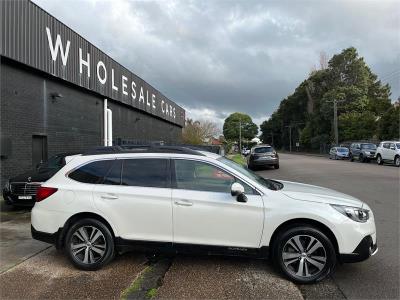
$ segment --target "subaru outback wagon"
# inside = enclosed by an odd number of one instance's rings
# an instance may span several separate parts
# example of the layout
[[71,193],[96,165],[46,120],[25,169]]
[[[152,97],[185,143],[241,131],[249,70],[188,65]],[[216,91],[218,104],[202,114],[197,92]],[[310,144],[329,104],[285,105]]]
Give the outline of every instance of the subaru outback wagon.
[[271,258],[284,275],[295,282],[308,283],[321,280],[331,273],[337,262],[356,262],[364,260],[377,252],[376,233],[373,213],[368,205],[353,197],[330,189],[304,184],[266,179],[223,157],[212,153],[181,148],[161,147],[152,147],[131,153],[123,152],[77,156],[38,189],[35,205],[32,212],[32,236],[39,240],[55,244],[57,248],[63,248],[72,263],[82,270],[96,270],[110,262],[115,254],[132,249],[141,249],[145,251],[190,252],[210,254],[241,255],[262,258]]

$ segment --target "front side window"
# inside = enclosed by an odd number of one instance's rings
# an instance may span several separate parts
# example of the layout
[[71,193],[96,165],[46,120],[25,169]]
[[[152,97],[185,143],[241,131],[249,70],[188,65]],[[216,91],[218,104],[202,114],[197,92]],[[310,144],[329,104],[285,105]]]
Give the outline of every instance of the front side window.
[[187,160],[175,160],[174,164],[175,170],[176,188],[181,189],[214,192],[230,193],[232,183],[235,182],[235,178],[231,175],[220,169],[212,165],[203,162]]
[[122,175],[122,185],[131,186],[150,187],[165,188],[169,186],[169,182],[168,159],[151,159],[127,159],[123,160]]
[[69,174],[69,178],[70,178],[79,182],[86,183],[97,184],[101,182],[109,170],[114,160],[103,160],[101,161],[96,161],[92,162],[80,167]]

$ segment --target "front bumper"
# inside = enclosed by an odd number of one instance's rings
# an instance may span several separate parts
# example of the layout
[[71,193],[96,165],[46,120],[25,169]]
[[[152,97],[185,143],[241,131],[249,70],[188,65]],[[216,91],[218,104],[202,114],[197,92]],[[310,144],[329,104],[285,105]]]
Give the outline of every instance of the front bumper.
[[6,203],[6,204],[11,205],[24,206],[29,207],[33,207],[36,201],[35,196],[33,195],[29,195],[33,198],[29,199],[20,199],[18,195],[13,194],[11,191],[3,189],[3,198]]
[[370,234],[369,236],[364,237],[353,252],[354,253],[346,254],[340,254],[340,261],[343,263],[352,263],[359,262],[363,261],[367,259],[371,256],[375,255],[378,251],[377,243],[374,244],[373,239]]

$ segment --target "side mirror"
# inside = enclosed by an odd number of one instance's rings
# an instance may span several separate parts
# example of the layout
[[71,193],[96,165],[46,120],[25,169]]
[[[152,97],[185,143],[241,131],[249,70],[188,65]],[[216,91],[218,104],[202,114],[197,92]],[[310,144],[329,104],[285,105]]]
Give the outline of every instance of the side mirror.
[[247,202],[247,198],[245,194],[244,193],[244,189],[243,185],[237,182],[234,182],[231,187],[231,195],[237,197],[237,201],[240,202]]

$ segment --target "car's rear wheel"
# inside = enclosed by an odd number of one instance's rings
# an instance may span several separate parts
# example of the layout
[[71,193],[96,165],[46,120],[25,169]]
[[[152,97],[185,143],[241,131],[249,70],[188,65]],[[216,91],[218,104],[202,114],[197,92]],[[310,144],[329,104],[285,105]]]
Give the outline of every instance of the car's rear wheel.
[[377,163],[378,165],[382,165],[383,163],[383,162],[382,158],[380,154],[378,154],[377,157]]
[[302,284],[316,282],[322,280],[332,272],[336,264],[336,255],[334,247],[328,237],[318,229],[307,225],[300,225],[281,232],[276,239],[273,246],[273,258],[276,265],[284,275],[294,282]]
[[68,256],[72,263],[78,268],[84,270],[96,270],[101,268],[113,259],[114,255],[114,242],[112,234],[106,225],[95,219],[86,218],[78,221],[70,227],[66,235],[65,242],[65,248]]
[[396,156],[394,160],[395,165],[396,167],[400,167],[400,156]]

